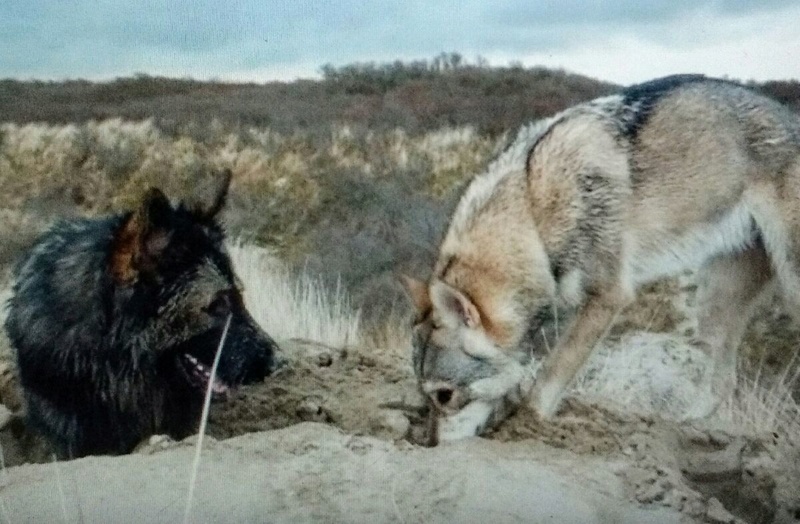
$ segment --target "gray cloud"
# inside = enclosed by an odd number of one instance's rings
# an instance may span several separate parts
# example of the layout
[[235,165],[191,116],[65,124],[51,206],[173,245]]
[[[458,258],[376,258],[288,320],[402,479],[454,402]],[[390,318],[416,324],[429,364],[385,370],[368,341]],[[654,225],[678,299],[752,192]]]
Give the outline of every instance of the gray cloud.
[[[699,4],[696,0],[639,1],[635,0],[564,0],[560,2],[533,2],[529,0],[445,0],[434,2],[419,0],[367,2],[351,0],[328,2],[308,0],[238,0],[230,2],[215,0],[148,0],[137,2],[126,0],[6,0],[0,20],[0,76],[35,77],[105,77],[130,74],[135,71],[162,72],[182,71],[193,76],[224,76],[226,72],[295,64],[314,65],[399,57],[429,57],[441,51],[456,50],[470,56],[478,54],[509,54],[531,52],[554,52],[579,46],[596,46],[610,35],[628,34],[662,43],[670,41],[674,23],[702,12],[720,18],[763,13],[795,6],[794,0],[718,0]],[[712,29],[698,38],[726,38]]]
[[516,0],[502,0],[487,10],[487,18],[492,21],[501,25],[521,25],[535,27],[554,25],[564,26],[587,25],[635,26],[639,24],[667,23],[703,10],[707,10],[720,15],[752,14],[780,9],[796,5],[795,0],[719,0],[708,2],[700,2],[693,0],[654,1],[650,0],[607,0],[603,1],[565,0],[558,2],[523,2]]

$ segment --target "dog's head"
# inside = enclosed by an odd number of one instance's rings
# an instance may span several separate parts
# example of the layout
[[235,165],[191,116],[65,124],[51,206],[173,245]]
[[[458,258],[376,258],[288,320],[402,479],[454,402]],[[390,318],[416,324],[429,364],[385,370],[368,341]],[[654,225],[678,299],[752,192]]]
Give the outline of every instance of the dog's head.
[[[224,205],[231,177],[230,171],[214,176],[209,199],[173,206],[158,189],[151,189],[144,197],[136,210],[125,216],[116,231],[110,261],[110,273],[115,282],[121,310],[119,317],[138,323],[139,347],[153,360],[160,376],[172,386],[179,386],[201,394],[209,387],[215,395],[224,395],[230,387],[261,380],[276,369],[278,346],[253,320],[244,305],[241,290],[224,245],[224,234],[216,217]],[[225,338],[215,380],[210,384],[210,370],[224,332]]]
[[550,314],[554,309],[543,306],[538,309],[533,318],[522,317],[513,311],[500,311],[516,331],[501,325],[501,315],[490,316],[484,302],[479,302],[465,291],[435,278],[429,284],[404,276],[404,284],[416,310],[412,338],[412,361],[420,389],[429,400],[435,417],[441,417],[435,440],[445,440],[479,434],[488,427],[497,424],[520,403],[531,387],[531,375],[527,365],[533,355],[541,356],[554,338],[554,324]]
[[470,385],[493,376],[498,372],[498,362],[507,356],[487,328],[486,319],[474,302],[467,294],[440,280],[435,280],[429,284],[404,276],[406,288],[415,306],[416,314],[413,327],[412,344],[412,357],[414,369],[421,389],[439,411],[446,413],[455,413],[471,400]]

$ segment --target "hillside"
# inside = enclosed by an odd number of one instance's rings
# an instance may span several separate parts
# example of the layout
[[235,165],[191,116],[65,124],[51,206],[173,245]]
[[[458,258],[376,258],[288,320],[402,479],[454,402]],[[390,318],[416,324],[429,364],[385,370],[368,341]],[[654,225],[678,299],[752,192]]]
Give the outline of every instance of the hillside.
[[[620,87],[577,74],[538,67],[491,67],[482,63],[468,64],[456,53],[441,55],[430,61],[350,64],[342,67],[322,66],[322,80],[242,84],[157,77],[141,74],[105,82],[74,80],[59,82],[0,80],[0,121],[20,123],[43,122],[54,124],[75,123],[112,118],[139,120],[151,118],[167,133],[186,128],[202,134],[204,126],[213,120],[226,128],[267,126],[279,132],[318,130],[323,132],[333,124],[347,124],[379,130],[399,127],[413,134],[448,126],[474,126],[480,133],[498,134],[530,120],[552,114],[573,104],[612,92]],[[800,108],[800,83],[795,80],[777,80],[750,84],[791,107]]]

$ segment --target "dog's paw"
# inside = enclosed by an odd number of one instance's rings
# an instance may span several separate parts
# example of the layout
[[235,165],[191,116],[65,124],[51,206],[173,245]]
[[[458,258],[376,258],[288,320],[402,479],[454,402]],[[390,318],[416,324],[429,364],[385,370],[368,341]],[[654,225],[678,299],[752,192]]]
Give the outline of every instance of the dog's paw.
[[457,413],[449,416],[441,417],[438,421],[438,441],[443,442],[454,441],[479,435],[485,430],[495,409],[492,403],[478,400],[470,403]]
[[490,401],[494,401],[509,397],[509,396],[521,398],[527,396],[533,386],[533,379],[530,373],[528,373],[521,367],[507,369],[503,373],[477,381],[468,386],[468,395],[470,399]]
[[478,400],[489,401],[501,398],[511,391],[506,380],[499,380],[495,377],[479,380],[469,385],[467,389],[469,399],[474,400]]

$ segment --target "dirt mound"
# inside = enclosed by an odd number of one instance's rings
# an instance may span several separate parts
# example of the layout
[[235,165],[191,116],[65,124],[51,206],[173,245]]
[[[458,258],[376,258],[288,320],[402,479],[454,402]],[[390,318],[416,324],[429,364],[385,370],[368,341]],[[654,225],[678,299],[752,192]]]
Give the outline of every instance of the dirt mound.
[[[793,488],[800,479],[800,461],[787,460],[787,448],[772,435],[743,435],[734,428],[720,429],[718,424],[708,422],[678,423],[673,420],[601,404],[586,394],[568,399],[557,417],[545,422],[523,408],[486,437],[499,443],[534,446],[546,455],[556,449],[612,463],[630,498],[641,504],[667,506],[698,522],[795,522],[800,514],[800,498]],[[236,399],[216,406],[211,418],[210,434],[218,438],[283,427],[306,421],[327,422],[355,435],[368,435],[390,440],[423,443],[428,412],[424,401],[419,395],[406,357],[395,353],[352,348],[344,350],[296,341],[284,345],[292,363],[289,369],[262,385],[242,389]],[[653,375],[663,374],[659,366],[688,367],[695,373],[686,349],[661,336],[653,336],[648,345],[641,335],[621,339],[631,353],[631,362],[641,354],[649,354],[642,365],[651,367]],[[640,393],[638,408],[645,406],[645,396],[663,397],[663,392],[651,385]],[[594,368],[602,369],[610,364],[602,351]]]
[[[579,460],[571,453],[531,443],[503,443],[472,440],[431,449],[346,434],[325,424],[304,423],[286,429],[250,434],[223,441],[208,441],[199,470],[190,520],[201,522],[354,522],[358,523],[407,522],[494,522],[498,523],[555,522],[568,524],[643,523],[675,524],[686,521],[675,509],[654,506],[643,508],[628,500],[625,486],[600,457]],[[4,516],[10,522],[181,522],[184,514],[193,449],[185,443],[171,443],[159,451],[113,458],[95,457],[55,464],[30,465],[9,470],[0,494]]]
[[358,348],[334,348],[297,340],[284,342],[281,346],[290,364],[282,371],[262,384],[241,388],[231,400],[214,405],[209,418],[209,434],[217,438],[226,438],[250,432],[281,428],[302,422],[319,422],[330,423],[352,434],[366,434],[387,439],[402,439],[410,436],[412,424],[407,415],[411,415],[417,424],[421,423],[417,415],[424,404],[417,390],[407,359],[393,352]]
[[800,521],[800,497],[795,488],[800,480],[800,455],[780,442],[774,434],[743,435],[712,428],[705,422],[679,423],[654,416],[639,415],[614,410],[573,398],[567,401],[558,416],[551,420],[542,420],[528,410],[521,410],[488,437],[503,442],[531,440],[580,455],[600,456],[626,464],[616,472],[628,487],[632,498],[643,504],[669,506],[699,521],[764,523]]

